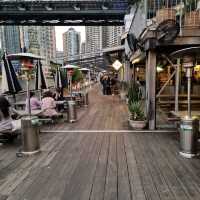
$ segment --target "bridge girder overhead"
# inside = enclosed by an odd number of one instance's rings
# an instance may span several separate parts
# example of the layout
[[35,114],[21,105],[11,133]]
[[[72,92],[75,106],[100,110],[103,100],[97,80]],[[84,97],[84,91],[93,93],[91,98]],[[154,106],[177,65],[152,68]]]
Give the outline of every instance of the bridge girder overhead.
[[89,0],[28,0],[0,0],[0,25],[91,25],[124,25],[124,16],[126,13],[128,6],[128,0]]

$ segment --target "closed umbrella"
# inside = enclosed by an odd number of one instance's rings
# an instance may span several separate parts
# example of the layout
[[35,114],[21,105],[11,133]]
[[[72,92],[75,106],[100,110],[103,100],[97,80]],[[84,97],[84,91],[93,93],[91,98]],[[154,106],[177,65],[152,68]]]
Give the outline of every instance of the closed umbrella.
[[55,77],[55,87],[58,88],[63,88],[63,82],[60,69],[57,67]]
[[6,93],[6,92],[11,94],[15,94],[23,89],[21,87],[16,74],[13,66],[11,62],[7,57],[7,55],[5,52],[2,58],[3,62],[2,69],[2,89],[1,87],[2,93]]
[[43,72],[42,65],[41,61],[39,60],[38,59],[36,66],[35,81],[35,90],[38,90],[47,89],[47,85],[45,77]]

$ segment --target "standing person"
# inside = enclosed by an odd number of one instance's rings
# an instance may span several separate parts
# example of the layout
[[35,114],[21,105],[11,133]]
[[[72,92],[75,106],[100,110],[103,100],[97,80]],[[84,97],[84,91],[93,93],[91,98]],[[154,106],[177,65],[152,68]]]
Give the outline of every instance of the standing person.
[[111,95],[111,81],[109,76],[107,76],[106,90],[107,95]]
[[[55,101],[63,101],[64,99],[62,92],[63,91],[59,88],[56,89],[55,98],[54,96]],[[64,110],[64,105],[63,104],[59,104],[58,106],[57,104],[57,109],[59,112]]]
[[103,76],[101,82],[101,83],[103,87],[103,95],[106,95],[107,93],[106,89],[107,87],[107,76]]
[[[30,106],[31,110],[37,110],[41,108],[41,103],[35,95],[35,93],[31,91],[30,94]],[[28,111],[28,99],[26,99],[26,111]]]

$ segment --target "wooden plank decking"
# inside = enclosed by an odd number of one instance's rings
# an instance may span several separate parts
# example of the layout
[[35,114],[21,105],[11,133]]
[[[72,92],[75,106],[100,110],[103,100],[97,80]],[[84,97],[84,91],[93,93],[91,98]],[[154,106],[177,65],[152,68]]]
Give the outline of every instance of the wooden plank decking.
[[178,141],[175,135],[164,133],[101,133],[94,132],[83,133],[72,133],[43,134],[41,137],[42,145],[42,152],[34,156],[28,157],[17,158],[15,154],[18,148],[17,143],[10,146],[0,146],[0,200],[64,200],[68,199],[73,200],[145,200],[149,199],[156,200],[174,199],[187,200],[199,200],[200,194],[200,159],[194,159],[188,160],[179,156],[178,151]]
[[99,87],[95,86],[91,91],[89,94],[89,105],[87,108],[81,107],[83,108],[77,108],[78,120],[78,122],[71,124],[70,124],[66,122],[57,124],[58,125],[50,125],[46,126],[43,130],[78,130],[127,130],[129,129],[128,124],[128,114],[127,105],[123,102],[122,104],[122,100],[120,100],[119,96],[113,96],[109,95],[107,96],[103,96],[101,91]]
[[[54,131],[40,134],[41,146],[41,153],[28,157],[16,157],[16,153],[21,146],[17,140],[13,145],[0,145],[0,200],[200,200],[200,159],[185,159],[179,156],[179,152],[178,135],[170,133],[137,133],[92,131],[78,132],[78,130],[83,129],[87,130],[89,128],[98,130],[105,129],[124,129],[125,117],[126,113],[125,108],[120,101],[109,96],[107,101],[108,105],[100,99],[95,102],[91,99],[91,105],[95,105],[94,109],[90,106],[86,117],[80,119],[77,123],[65,125],[60,124],[60,130],[66,129],[66,132],[55,133]],[[105,108],[101,113],[97,108]],[[48,129],[45,126],[45,130],[52,130],[53,126]],[[74,130],[74,132],[67,132],[67,130]],[[79,112],[84,114],[85,110]],[[108,106],[112,104],[112,108]],[[97,116],[96,120],[93,116]]]

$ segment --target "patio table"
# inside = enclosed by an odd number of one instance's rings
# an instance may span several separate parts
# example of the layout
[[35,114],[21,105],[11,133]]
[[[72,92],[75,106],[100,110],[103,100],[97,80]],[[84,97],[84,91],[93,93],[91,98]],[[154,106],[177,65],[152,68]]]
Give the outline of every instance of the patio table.
[[[17,110],[13,109],[13,113],[14,112],[21,116],[28,116],[29,114],[27,111],[23,110]],[[32,110],[31,113],[32,116],[38,116],[44,111],[40,109],[41,110]]]

